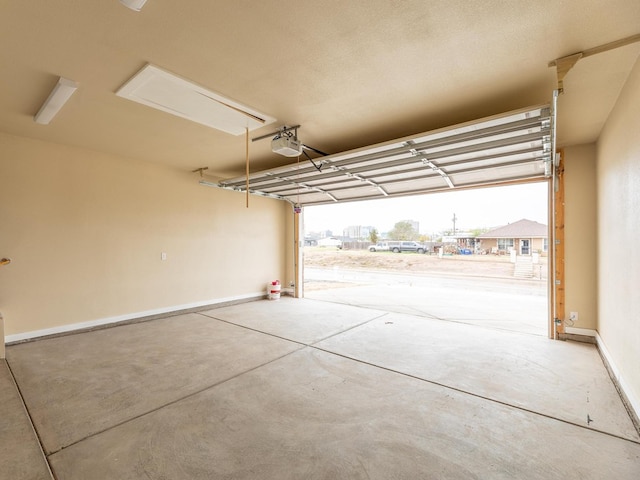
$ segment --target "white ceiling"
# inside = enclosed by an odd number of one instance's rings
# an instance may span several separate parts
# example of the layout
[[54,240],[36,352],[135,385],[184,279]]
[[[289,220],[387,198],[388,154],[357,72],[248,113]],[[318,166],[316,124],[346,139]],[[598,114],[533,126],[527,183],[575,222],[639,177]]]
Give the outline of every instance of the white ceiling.
[[[0,97],[0,131],[18,135],[107,152],[124,157],[160,163],[187,171],[206,166],[213,177],[228,178],[244,172],[245,140],[120,98],[114,93],[148,62],[277,119],[276,125],[300,124],[299,136],[305,144],[333,154],[551,101],[556,69],[546,66],[551,60],[639,33],[640,3],[636,0],[541,0],[534,2],[488,0],[482,1],[369,0],[357,1],[320,0],[283,3],[274,1],[149,0],[138,14],[122,6],[118,0],[64,0],[41,2],[0,0],[0,61],[4,74]],[[595,141],[631,69],[640,54],[638,43],[581,60],[565,78],[565,94],[559,99],[559,146]],[[55,119],[47,126],[35,124],[33,117],[61,75],[79,83],[79,89]],[[253,171],[289,164],[291,160],[272,153],[268,140],[251,143],[250,156]],[[253,131],[254,136],[273,130],[273,125]]]

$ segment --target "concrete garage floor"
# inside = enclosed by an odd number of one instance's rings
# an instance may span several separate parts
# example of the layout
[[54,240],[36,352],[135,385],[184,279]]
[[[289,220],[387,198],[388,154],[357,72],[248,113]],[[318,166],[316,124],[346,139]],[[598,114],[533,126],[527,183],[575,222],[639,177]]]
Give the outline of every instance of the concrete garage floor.
[[[0,433],[0,478],[14,479],[49,479],[48,463],[57,480],[94,479],[353,479],[480,478],[503,479],[636,479],[640,477],[640,440],[593,345],[551,341],[541,337],[320,301],[283,298],[278,301],[258,301],[156,320],[10,346],[0,377],[3,411]],[[38,435],[34,434],[6,364],[12,371]]]
[[548,294],[546,281],[517,279],[510,277],[481,276],[456,274],[391,272],[305,267],[305,298],[366,307],[392,312],[401,313],[529,334],[548,336]]

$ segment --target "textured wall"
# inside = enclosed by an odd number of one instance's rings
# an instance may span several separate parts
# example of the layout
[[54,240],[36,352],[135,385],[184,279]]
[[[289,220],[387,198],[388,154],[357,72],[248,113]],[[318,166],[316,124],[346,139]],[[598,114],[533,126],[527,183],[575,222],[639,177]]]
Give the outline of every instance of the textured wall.
[[628,395],[635,401],[636,411],[640,413],[640,249],[640,59],[636,64],[608,120],[598,143],[598,161],[597,176],[598,196],[599,286],[599,312],[598,331],[617,368]]
[[[167,309],[264,293],[268,279],[285,277],[285,237],[289,205],[277,200],[253,197],[247,210],[242,194],[200,186],[196,174],[80,149],[0,134],[0,225],[0,256],[12,257],[13,263],[0,271],[0,310],[4,313],[6,335],[42,330],[65,325]],[[161,260],[161,252],[166,252],[166,260]]]
[[595,144],[565,148],[565,172],[564,176],[565,190],[565,319],[569,318],[570,312],[577,312],[580,316],[573,327],[595,330],[597,326],[597,223],[596,166],[596,151]]

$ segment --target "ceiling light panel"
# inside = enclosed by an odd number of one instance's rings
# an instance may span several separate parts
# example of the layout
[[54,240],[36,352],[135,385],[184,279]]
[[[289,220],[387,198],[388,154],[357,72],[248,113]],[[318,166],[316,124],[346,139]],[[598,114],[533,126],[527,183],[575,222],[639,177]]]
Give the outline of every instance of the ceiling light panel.
[[35,122],[44,125],[49,124],[66,103],[77,88],[77,83],[71,80],[61,77],[60,77],[56,85],[47,99],[34,117]]
[[148,64],[116,92],[118,96],[227,133],[238,135],[245,133],[247,128],[251,131],[276,122],[275,118],[232,100],[194,83],[174,75],[155,66]]
[[141,11],[142,7],[143,7],[147,0],[120,0],[120,4],[121,3],[132,10],[136,11],[137,12]]

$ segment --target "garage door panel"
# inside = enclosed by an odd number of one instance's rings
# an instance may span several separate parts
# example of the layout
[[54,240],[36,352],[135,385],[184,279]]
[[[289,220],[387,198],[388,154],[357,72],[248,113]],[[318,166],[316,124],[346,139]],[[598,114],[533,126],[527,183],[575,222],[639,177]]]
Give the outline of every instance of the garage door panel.
[[480,154],[471,155],[460,157],[451,157],[438,162],[441,167],[447,169],[448,171],[468,168],[469,166],[484,167],[512,161],[522,160],[539,161],[540,146],[526,148],[516,151],[510,151],[498,153],[493,153],[492,155]]
[[299,198],[301,204],[320,204],[334,202],[334,197],[327,193],[316,192],[312,191],[306,192],[301,192]]
[[357,200],[363,198],[376,198],[384,196],[379,190],[372,186],[368,185],[364,185],[357,188],[350,188],[340,189],[332,193],[334,193],[338,200],[345,200],[343,201],[352,200],[350,201]]
[[[301,206],[442,191],[469,187],[545,178],[545,165],[551,161],[551,120],[549,106],[543,105],[525,109],[375,145],[314,159],[320,170],[306,161],[252,174],[248,177],[250,193],[284,199]],[[240,191],[246,189],[246,177],[238,177],[214,183],[204,181],[200,182],[208,185]]]
[[448,188],[447,184],[441,176],[435,176],[418,180],[399,182],[385,185],[385,189],[390,194],[406,194],[406,192],[427,192],[433,190],[433,189]]
[[505,182],[510,182],[517,179],[522,180],[544,179],[544,170],[534,164],[529,163],[497,167],[490,169],[473,170],[461,172],[450,175],[454,184],[458,186],[467,186],[477,184],[485,184],[488,182],[494,183]]

